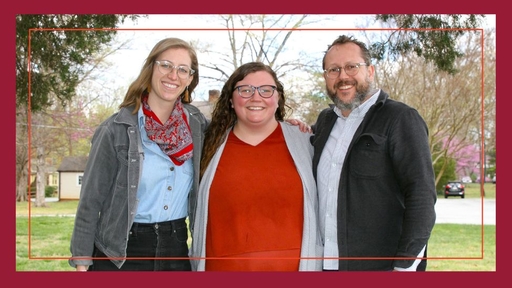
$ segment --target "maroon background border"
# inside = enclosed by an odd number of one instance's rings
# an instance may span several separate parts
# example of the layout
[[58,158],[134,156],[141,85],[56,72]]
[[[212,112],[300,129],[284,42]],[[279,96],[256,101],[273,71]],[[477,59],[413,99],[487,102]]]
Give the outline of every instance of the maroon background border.
[[[508,257],[511,249],[497,249],[497,272],[429,272],[419,273],[351,272],[340,273],[330,272],[274,272],[270,273],[220,272],[174,272],[170,274],[163,272],[107,273],[43,272],[16,272],[15,207],[15,168],[15,72],[15,14],[112,14],[227,14],[231,13],[272,14],[367,14],[399,13],[404,14],[417,13],[498,14],[499,9],[506,20],[504,4],[485,2],[485,7],[481,7],[464,2],[460,4],[437,0],[413,5],[410,1],[380,2],[376,3],[364,2],[347,2],[327,0],[319,2],[288,1],[291,3],[263,0],[252,2],[238,2],[233,4],[201,0],[192,2],[159,2],[110,2],[94,0],[80,2],[74,1],[31,1],[9,2],[10,7],[4,7],[1,18],[3,30],[2,36],[7,43],[1,46],[1,68],[2,83],[7,86],[4,97],[4,111],[0,114],[3,130],[9,135],[8,140],[1,143],[4,153],[2,168],[6,198],[0,204],[5,227],[9,236],[1,239],[3,258],[0,262],[4,282],[23,287],[30,285],[60,287],[90,285],[95,283],[82,281],[94,281],[115,284],[129,284],[129,288],[137,284],[167,287],[182,283],[191,287],[211,285],[220,285],[233,287],[288,286],[302,287],[312,285],[316,286],[324,284],[370,286],[387,286],[385,281],[395,281],[388,285],[409,285],[430,284],[443,286],[456,281],[459,285],[469,284],[473,287],[493,283],[500,278],[505,278],[511,261]],[[505,111],[510,105],[510,96],[504,94],[500,99],[497,114],[500,124],[511,120]],[[502,212],[512,192],[500,190],[503,194],[496,193],[497,203],[497,223],[507,215]],[[500,175],[507,179],[509,170],[510,151],[504,148],[499,153],[501,166]],[[497,243],[510,241],[509,231],[505,230],[497,233]],[[500,60],[507,62],[497,66],[503,71],[509,67],[510,57],[506,52]],[[500,137],[500,142],[495,144],[502,148],[504,139]],[[506,37],[501,43],[511,44]],[[506,182],[499,185],[505,188]]]

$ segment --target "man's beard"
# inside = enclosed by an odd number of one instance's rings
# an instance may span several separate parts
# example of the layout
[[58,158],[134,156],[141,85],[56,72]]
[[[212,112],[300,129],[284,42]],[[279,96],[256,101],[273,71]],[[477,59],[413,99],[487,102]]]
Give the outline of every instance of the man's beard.
[[[356,108],[360,106],[365,100],[367,95],[370,93],[372,84],[369,78],[367,76],[364,83],[360,84],[355,81],[341,81],[335,84],[333,92],[326,86],[327,93],[337,108],[343,111],[346,110],[351,111]],[[338,98],[336,92],[338,87],[346,85],[353,85],[354,83],[356,86],[356,94],[353,98],[346,102]]]

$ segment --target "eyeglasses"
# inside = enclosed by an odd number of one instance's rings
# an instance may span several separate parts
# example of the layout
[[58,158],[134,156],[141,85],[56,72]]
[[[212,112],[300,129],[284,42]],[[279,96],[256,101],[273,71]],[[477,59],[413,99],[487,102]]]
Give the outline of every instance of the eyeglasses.
[[334,79],[339,77],[342,69],[343,69],[348,76],[353,76],[357,74],[360,66],[368,66],[368,64],[364,63],[349,63],[342,67],[334,67],[324,70],[325,73],[328,78]]
[[186,66],[181,65],[177,66],[174,66],[172,62],[166,61],[154,61],[157,65],[159,72],[165,75],[172,72],[176,69],[178,77],[183,78],[181,79],[186,79],[191,75],[195,73],[195,70],[192,69]]
[[238,90],[238,94],[243,98],[248,99],[246,98],[251,98],[254,94],[257,89],[261,97],[265,98],[269,98],[273,96],[274,92],[277,87],[272,85],[264,85],[257,87],[250,85],[241,85],[234,88]]

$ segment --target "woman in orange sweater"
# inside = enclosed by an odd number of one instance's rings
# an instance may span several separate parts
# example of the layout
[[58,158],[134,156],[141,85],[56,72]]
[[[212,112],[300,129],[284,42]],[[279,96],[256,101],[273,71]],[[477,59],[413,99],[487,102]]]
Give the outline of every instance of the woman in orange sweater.
[[195,221],[192,226],[193,241],[190,254],[193,271],[310,271],[321,270],[322,244],[317,223],[318,206],[316,185],[312,173],[312,147],[309,141],[310,134],[301,132],[298,126],[293,126],[283,121],[285,114],[285,92],[275,73],[270,67],[259,62],[252,62],[240,66],[226,82],[212,115],[212,120],[206,132],[201,167],[201,177]]

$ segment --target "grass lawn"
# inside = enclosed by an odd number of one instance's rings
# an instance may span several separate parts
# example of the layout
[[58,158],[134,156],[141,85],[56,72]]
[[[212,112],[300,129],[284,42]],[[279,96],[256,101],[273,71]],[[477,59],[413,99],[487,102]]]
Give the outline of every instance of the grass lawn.
[[428,248],[428,258],[427,271],[496,271],[496,225],[478,225],[456,224],[436,224],[432,232]]
[[[35,207],[31,204],[29,218],[29,202],[16,202],[16,271],[74,271],[66,261],[70,256],[69,247],[74,221],[73,213],[75,213],[78,201],[71,201],[48,202],[46,207]],[[436,224],[434,228],[429,242],[427,271],[496,271],[496,225]],[[480,197],[480,184],[470,183],[466,188],[466,198],[473,198]],[[484,188],[486,193],[486,198],[495,198],[495,184],[487,183]],[[31,236],[29,237],[29,226]]]

